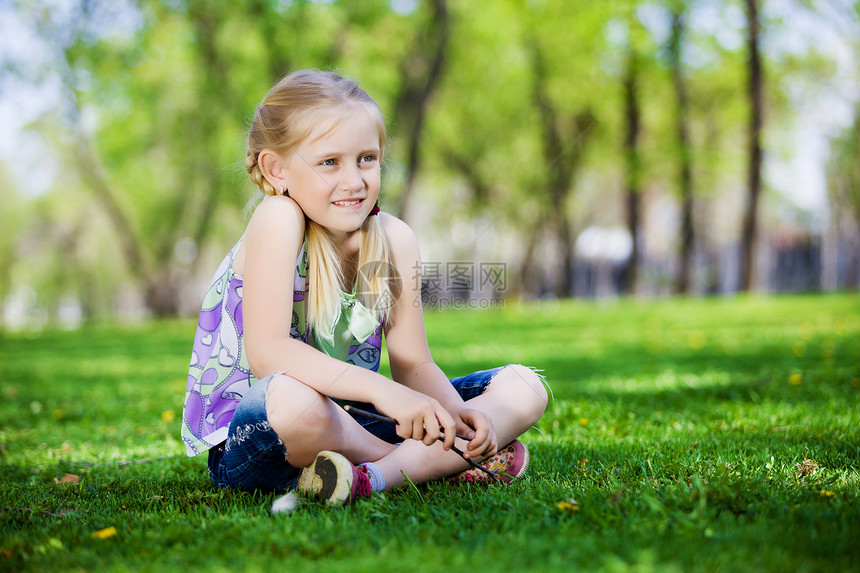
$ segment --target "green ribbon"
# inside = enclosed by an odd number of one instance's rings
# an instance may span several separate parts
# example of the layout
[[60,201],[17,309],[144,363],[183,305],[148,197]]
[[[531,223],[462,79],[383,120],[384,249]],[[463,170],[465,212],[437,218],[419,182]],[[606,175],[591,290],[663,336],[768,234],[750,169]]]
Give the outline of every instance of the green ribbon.
[[342,293],[337,315],[329,328],[325,328],[325,325],[318,325],[314,330],[317,343],[320,350],[333,357],[344,359],[348,356],[349,349],[353,342],[363,343],[375,332],[379,324],[376,316],[360,302],[355,294]]

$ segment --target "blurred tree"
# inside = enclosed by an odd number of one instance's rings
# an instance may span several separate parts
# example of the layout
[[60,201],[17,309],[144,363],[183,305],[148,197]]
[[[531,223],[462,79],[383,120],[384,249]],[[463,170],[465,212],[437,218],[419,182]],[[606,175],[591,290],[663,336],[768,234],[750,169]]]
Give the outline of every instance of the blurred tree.
[[[736,198],[744,178],[743,163],[748,156],[742,142],[746,134],[744,119],[747,114],[747,99],[738,96],[743,93],[746,62],[744,55],[742,11],[737,3],[714,2],[710,0],[671,0],[667,5],[668,36],[662,58],[671,75],[671,91],[674,104],[667,109],[665,139],[667,156],[671,161],[667,175],[672,180],[679,202],[678,246],[679,260],[672,283],[674,292],[690,292],[699,287],[710,293],[719,292],[721,285],[734,290],[736,285],[725,285],[725,269],[737,270],[735,255],[740,226]],[[705,268],[696,268],[696,253],[703,255]],[[771,90],[772,98],[779,95],[777,90]],[[679,27],[674,27],[677,15]]]
[[827,166],[828,176],[828,192],[830,196],[832,223],[836,234],[843,239],[835,245],[837,262],[842,255],[847,258],[837,270],[836,286],[853,290],[860,288],[860,104],[855,109],[853,125],[848,128],[838,137],[831,141],[831,156]]
[[640,138],[642,109],[640,85],[644,55],[641,53],[644,33],[641,23],[635,18],[635,3],[630,6],[627,17],[628,39],[626,66],[623,82],[624,90],[624,111],[626,130],[624,148],[625,148],[627,227],[632,243],[631,253],[624,265],[624,290],[629,294],[634,294],[637,288],[638,276],[642,248],[641,241],[642,210],[641,206],[642,184],[642,155]]
[[758,6],[758,0],[746,0],[747,28],[749,115],[748,134],[749,154],[748,161],[747,198],[743,218],[740,269],[740,290],[749,291],[753,285],[754,260],[758,227],[758,210],[762,184],[762,146],[761,142],[763,123],[764,104],[763,95],[764,81],[762,69],[762,59],[759,46],[760,38],[760,26]]
[[[37,28],[54,57],[40,79],[60,78],[65,102],[36,124],[41,134],[60,152],[64,180],[32,209],[40,213],[20,228],[29,252],[40,253],[63,244],[77,255],[57,260],[61,273],[30,263],[43,280],[61,282],[80,293],[87,313],[99,313],[125,284],[134,284],[153,313],[170,315],[192,307],[200,278],[242,230],[237,209],[245,202],[242,133],[255,104],[277,78],[298,67],[334,68],[355,75],[388,113],[393,144],[387,154],[384,205],[421,223],[434,216],[447,226],[455,219],[473,228],[472,244],[456,233],[455,248],[469,256],[490,252],[518,264],[523,291],[569,296],[584,284],[588,269],[577,276],[576,237],[587,227],[626,224],[635,244],[627,263],[628,288],[692,290],[696,275],[694,252],[715,252],[738,234],[735,198],[743,156],[751,156],[748,178],[761,169],[762,142],[743,150],[745,104],[759,99],[758,112],[768,111],[768,130],[789,118],[785,85],[791,71],[799,78],[811,65],[766,49],[768,93],[755,92],[750,77],[748,98],[739,97],[744,76],[742,32],[742,0],[632,0],[555,2],[515,0],[473,4],[443,0],[405,1],[217,0],[76,0],[59,5],[47,0],[22,0],[16,5],[25,22]],[[0,289],[15,256],[16,249],[0,241]],[[743,241],[754,235],[756,217],[748,207]],[[678,188],[678,224],[667,190]],[[766,31],[771,39],[784,25],[776,20]],[[672,274],[676,244],[680,263]]]
[[[54,56],[45,76],[60,78],[64,97],[61,114],[40,123],[43,134],[61,144],[99,209],[107,215],[128,273],[139,286],[149,309],[158,316],[175,314],[198,260],[197,253],[219,226],[215,216],[224,198],[239,198],[228,191],[230,176],[222,167],[236,157],[234,134],[241,130],[239,89],[230,73],[232,64],[224,49],[224,22],[232,17],[223,3],[194,0],[180,4],[153,0],[134,5],[87,1],[66,4],[63,10],[49,10],[39,2],[22,4],[18,12],[35,27]],[[117,30],[111,20],[124,21],[129,28]]]
[[543,195],[549,199],[545,204],[544,218],[547,224],[546,229],[553,234],[561,253],[560,278],[554,290],[555,296],[566,297],[572,296],[574,247],[575,236],[571,228],[566,208],[569,196],[573,189],[574,178],[581,167],[583,155],[592,129],[597,121],[589,104],[571,114],[563,112],[557,107],[548,90],[548,71],[545,58],[536,38],[531,38],[531,51],[533,74],[532,92],[541,121],[541,137],[545,174]]
[[[501,240],[506,232],[503,222],[511,226],[523,248],[518,276],[526,292],[548,292],[564,297],[572,294],[575,237],[572,195],[590,143],[595,138],[598,114],[607,111],[613,101],[605,96],[608,88],[600,69],[600,53],[606,46],[604,30],[612,14],[612,6],[587,2],[555,3],[529,3],[512,0],[484,6],[458,6],[450,69],[440,99],[440,106],[433,123],[434,148],[440,169],[454,169],[467,184],[472,211],[490,207],[492,213],[477,236]],[[538,252],[548,250],[558,255],[543,259]]]
[[12,286],[12,270],[20,255],[19,250],[19,237],[30,217],[31,205],[21,197],[14,183],[12,175],[8,172],[5,164],[0,161],[0,201],[4,207],[0,211],[0,228],[4,229],[0,236],[0,329],[4,323],[3,309],[4,303],[11,294]]
[[401,83],[395,102],[395,113],[397,118],[396,131],[401,132],[403,141],[406,146],[406,180],[399,196],[398,217],[406,218],[417,175],[420,168],[421,150],[428,106],[438,86],[446,59],[445,55],[449,39],[449,30],[450,26],[447,0],[429,0],[430,15],[425,25],[414,36],[409,54],[399,64]]
[[678,169],[678,185],[681,202],[681,217],[679,265],[674,284],[674,292],[686,294],[690,291],[695,241],[693,213],[693,201],[692,158],[693,144],[690,137],[688,94],[683,66],[682,48],[685,24],[684,3],[676,1],[673,7],[670,45],[669,50],[672,66],[672,74],[675,96]]

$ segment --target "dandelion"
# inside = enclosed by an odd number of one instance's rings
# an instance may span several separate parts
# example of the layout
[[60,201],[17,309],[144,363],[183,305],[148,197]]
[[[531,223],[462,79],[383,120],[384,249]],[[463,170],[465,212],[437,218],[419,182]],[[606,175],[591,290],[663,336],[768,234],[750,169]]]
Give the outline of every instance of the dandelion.
[[789,383],[796,386],[802,384],[803,378],[802,374],[798,373],[795,373],[790,375],[789,379]]
[[107,539],[111,537],[116,536],[117,532],[116,528],[112,526],[112,527],[105,528],[94,532],[90,535],[94,538],[103,539]]
[[161,415],[161,419],[165,422],[172,422],[175,418],[175,412],[172,410],[165,410]]
[[582,417],[584,418],[580,418],[579,422],[580,426],[584,427],[588,425],[590,419]]
[[578,502],[572,498],[568,499],[560,502],[556,505],[558,509],[564,512],[573,513],[580,511],[580,507]]
[[827,490],[824,489],[820,490],[820,496],[823,497],[827,498],[831,498],[835,497],[836,494],[834,492]]
[[801,358],[805,356],[807,350],[807,346],[806,342],[801,340],[794,343],[793,348],[793,353],[796,357]]
[[586,458],[587,459],[579,460],[578,459],[578,463],[579,467],[583,467],[588,463],[588,459]]

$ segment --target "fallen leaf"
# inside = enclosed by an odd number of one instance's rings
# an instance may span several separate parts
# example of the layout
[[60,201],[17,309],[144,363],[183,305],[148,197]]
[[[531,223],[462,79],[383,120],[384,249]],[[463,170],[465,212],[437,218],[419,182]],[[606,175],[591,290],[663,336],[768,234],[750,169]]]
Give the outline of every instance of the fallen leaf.
[[55,478],[55,483],[62,484],[79,484],[80,480],[79,476],[72,474],[67,473],[60,478]]
[[799,478],[804,478],[810,475],[814,475],[820,468],[819,464],[814,460],[807,457],[808,449],[801,464],[794,465]]

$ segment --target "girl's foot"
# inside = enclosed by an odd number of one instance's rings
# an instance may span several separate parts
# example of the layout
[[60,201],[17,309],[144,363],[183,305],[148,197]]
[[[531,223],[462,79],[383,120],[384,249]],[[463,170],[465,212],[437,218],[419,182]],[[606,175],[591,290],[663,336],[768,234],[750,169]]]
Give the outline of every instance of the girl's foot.
[[[527,446],[518,440],[514,440],[495,454],[480,464],[489,470],[497,473],[499,480],[505,483],[509,483],[525,474],[529,465],[529,454]],[[452,477],[453,481],[469,483],[493,483],[493,479],[490,475],[476,468],[472,467]]]
[[306,491],[327,502],[338,505],[346,505],[358,498],[365,498],[370,497],[371,487],[366,469],[362,466],[355,466],[341,454],[329,451],[322,451],[317,456],[314,462],[303,470],[298,480],[297,489],[301,491]]

